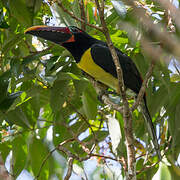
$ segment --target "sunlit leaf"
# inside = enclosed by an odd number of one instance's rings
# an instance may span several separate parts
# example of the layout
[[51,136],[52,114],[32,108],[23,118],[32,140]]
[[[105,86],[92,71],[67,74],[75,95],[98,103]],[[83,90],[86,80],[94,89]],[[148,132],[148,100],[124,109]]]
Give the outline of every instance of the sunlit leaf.
[[4,16],[4,12],[3,9],[0,9],[0,28],[6,29],[10,27],[9,26],[6,21]]
[[171,179],[171,175],[169,171],[168,166],[167,166],[161,162],[160,163],[159,168],[157,172],[153,177],[152,180],[158,180],[156,179],[161,180],[167,179],[170,180]]
[[111,1],[113,5],[113,6],[117,12],[119,16],[120,16],[124,17],[127,12],[126,8],[123,2],[119,0],[111,0]]
[[171,81],[174,82],[180,82],[180,75],[178,74],[173,74],[171,77]]
[[108,122],[108,126],[109,132],[111,139],[113,152],[116,154],[117,154],[117,148],[122,138],[120,125],[119,124],[118,120],[114,117],[113,118],[110,114],[108,117],[107,115]]

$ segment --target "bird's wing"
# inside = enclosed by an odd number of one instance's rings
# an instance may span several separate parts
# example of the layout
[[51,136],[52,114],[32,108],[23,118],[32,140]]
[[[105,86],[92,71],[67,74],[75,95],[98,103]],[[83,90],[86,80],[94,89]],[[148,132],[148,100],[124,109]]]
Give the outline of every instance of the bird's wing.
[[[123,72],[123,77],[125,86],[130,89],[134,91],[136,93],[138,93],[141,87],[142,83],[142,79],[139,72],[134,63],[129,57],[116,48],[117,56],[118,54],[120,64]],[[102,44],[94,44],[91,48],[91,55],[95,63],[107,72],[111,74],[113,77],[117,78],[116,68],[113,60],[109,49],[106,45]]]

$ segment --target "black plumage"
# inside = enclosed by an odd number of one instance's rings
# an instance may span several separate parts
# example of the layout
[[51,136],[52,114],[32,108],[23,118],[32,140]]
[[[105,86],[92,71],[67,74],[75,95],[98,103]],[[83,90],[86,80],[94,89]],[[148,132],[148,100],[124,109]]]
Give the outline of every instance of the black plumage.
[[[109,49],[106,43],[102,41],[95,39],[85,32],[78,28],[73,26],[67,27],[58,27],[54,28],[54,27],[35,26],[30,28],[26,30],[26,34],[27,33],[49,40],[55,43],[59,44],[67,49],[71,53],[75,60],[78,66],[87,73],[88,73],[99,81],[117,90],[117,77],[116,68]],[[129,56],[123,53],[119,49],[115,48],[116,52],[118,56],[120,64],[122,69],[124,82],[125,86],[133,91],[138,94],[142,85],[142,79],[138,70],[136,66]],[[145,102],[141,105],[142,111],[144,117],[150,134],[156,151],[160,159],[161,157],[155,129],[153,125],[151,117],[147,106],[146,99],[146,94],[143,98]],[[57,36],[57,38],[54,37]]]

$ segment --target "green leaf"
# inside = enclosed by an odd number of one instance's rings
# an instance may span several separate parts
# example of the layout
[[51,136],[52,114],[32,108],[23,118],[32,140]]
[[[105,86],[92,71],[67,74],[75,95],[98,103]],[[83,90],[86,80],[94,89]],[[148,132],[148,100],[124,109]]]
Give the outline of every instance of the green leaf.
[[173,165],[168,167],[171,174],[172,179],[171,177],[171,179],[175,180],[179,180],[180,174],[180,168],[177,166],[173,164],[171,164]]
[[44,50],[37,53],[33,53],[28,56],[23,58],[23,60],[22,64],[25,65],[26,65],[30,63],[35,60],[37,60],[41,57],[47,54],[49,54],[49,49],[48,48]]
[[115,9],[113,8],[111,11],[111,15],[109,15],[106,19],[106,23],[108,24],[117,23],[117,20],[121,19],[120,18],[117,13]]
[[35,86],[32,85],[30,90],[28,91],[27,92],[27,97],[25,98],[33,97],[31,98],[35,98],[35,100],[34,100],[36,104],[35,108],[39,107],[37,108],[39,108],[49,103],[50,99],[50,91],[49,89]]
[[88,118],[89,119],[95,119],[97,114],[97,99],[96,95],[97,97],[95,90],[90,86],[89,85],[87,89],[86,87],[86,89],[83,93],[82,97],[83,107],[82,107],[85,114]]
[[7,53],[19,43],[21,42],[24,36],[25,35],[23,35],[19,33],[20,34],[14,34],[12,38],[7,40],[9,41],[5,44],[4,43],[2,51],[6,56]]
[[20,91],[18,92],[9,94],[6,98],[3,98],[5,99],[1,102],[0,103],[0,110],[4,112],[7,111],[16,99],[16,98],[20,96],[22,92]]
[[73,84],[74,84],[76,91],[76,93],[79,97],[79,95],[83,95],[82,94],[87,87],[89,83],[87,80],[73,80]]
[[42,4],[42,0],[36,0],[34,7],[34,14],[38,13],[38,12],[40,9]]
[[158,180],[156,179],[161,180],[166,180],[164,179],[169,180],[171,180],[171,175],[167,165],[163,164],[165,163],[160,162],[159,164],[159,168],[157,172],[153,177],[152,180]]
[[7,157],[11,150],[11,146],[10,142],[4,141],[6,142],[1,142],[0,145],[0,150],[2,159],[3,157],[4,162],[5,162]]
[[[94,131],[96,137],[98,141],[99,142],[103,141],[109,134],[107,131]],[[90,135],[82,141],[86,142],[90,142],[90,140],[94,138],[93,134]]]
[[2,10],[4,9],[0,9],[0,28],[5,29],[9,28],[9,26],[6,21],[4,16],[6,16],[4,14],[6,13]]
[[11,68],[10,71],[14,77],[18,78],[20,74],[22,69],[21,68],[21,63],[19,59],[20,58],[12,58],[10,64]]
[[10,11],[13,17],[14,17],[23,25],[27,27],[31,26],[32,24],[32,17],[30,12],[26,5],[26,0],[19,0],[13,1],[15,0],[9,0]]
[[[82,148],[82,146],[77,142],[73,142],[69,148],[72,150],[70,151],[79,155],[81,157],[85,156],[86,154]],[[71,149],[71,147],[72,147],[72,148]]]
[[169,111],[169,115],[168,122],[170,127],[169,128],[170,131],[173,139],[172,142],[172,151],[175,159],[179,156],[180,150],[180,140],[179,136],[180,132],[180,124],[179,126],[180,113],[179,108],[180,110],[180,102],[170,113]]
[[68,85],[69,81],[65,80],[56,80],[54,83],[54,84],[51,91],[51,96],[50,103],[53,110],[53,112],[55,112],[61,109],[63,104],[64,104],[66,99],[68,95]]
[[78,134],[82,133],[89,127],[87,123],[85,121],[81,122],[83,121],[79,121],[77,122],[70,126],[70,127],[74,133],[78,133]]
[[28,137],[23,135],[19,135],[21,136],[18,136],[13,140],[12,145],[12,149],[13,165],[13,172],[16,176],[17,177],[25,167],[27,159],[27,147],[25,139]]
[[[57,176],[58,180],[62,180],[62,174],[64,174],[64,169],[66,165],[66,163],[65,159],[61,157],[61,161],[59,161],[59,158],[55,159],[57,158],[52,156],[50,157],[49,158],[49,163],[48,161],[49,165],[49,176],[52,177],[54,177],[56,174],[56,178]],[[50,179],[52,178],[48,178]]]
[[[60,18],[62,22],[63,23],[67,26],[72,25],[76,25],[76,24],[73,18],[72,18],[66,13],[56,4],[53,5],[55,6],[52,6],[54,12],[57,19],[58,19]],[[69,7],[72,5],[67,1],[64,3],[63,2],[64,7],[68,8]]]
[[33,128],[38,119],[40,110],[39,101],[35,96],[34,98],[32,98],[22,104],[14,109],[15,110],[10,110],[9,112],[5,114],[7,118],[7,120],[11,125],[15,124],[25,128]]
[[0,75],[0,104],[3,100],[4,102],[4,100],[7,96],[8,92],[7,93],[9,83],[10,73],[9,71],[6,72]]
[[169,102],[169,96],[167,91],[164,85],[163,86],[161,85],[155,93],[153,93],[150,99],[150,101],[147,101],[153,105],[149,106],[151,111],[151,115],[154,116],[162,107],[164,105]]
[[77,15],[75,16],[80,18],[82,16],[80,14],[81,10],[80,12],[79,1],[78,0],[74,0],[72,6],[73,13]]
[[72,136],[68,131],[66,127],[62,126],[63,125],[55,124],[57,125],[53,127],[53,142],[55,146],[62,142],[66,139],[71,138]]
[[174,82],[180,82],[180,75],[178,74],[173,74],[171,77],[171,81]]
[[41,167],[43,162],[45,159],[47,155],[47,149],[44,144],[42,140],[41,139],[37,139],[35,136],[31,136],[29,140],[29,147],[28,151],[29,151],[28,155],[29,155],[28,157],[30,161],[32,169],[34,176],[37,176],[40,171],[40,176],[38,179],[41,180],[45,180],[48,174],[48,158],[46,161],[42,169],[40,170]]
[[11,111],[7,113],[6,118],[8,119],[6,119],[9,124],[11,125],[15,124],[20,126],[24,128],[30,128],[30,124],[29,121],[24,113],[20,107],[18,108],[16,108],[16,110]]
[[[88,23],[93,24],[97,23],[95,22],[94,11],[94,6],[93,8],[92,4],[88,3],[86,8],[87,8],[86,14],[90,17],[86,17],[88,22]],[[98,19],[98,16],[97,17]],[[88,27],[87,28],[88,30]]]
[[57,75],[57,80],[79,80],[82,78],[77,75],[70,72],[59,72]]

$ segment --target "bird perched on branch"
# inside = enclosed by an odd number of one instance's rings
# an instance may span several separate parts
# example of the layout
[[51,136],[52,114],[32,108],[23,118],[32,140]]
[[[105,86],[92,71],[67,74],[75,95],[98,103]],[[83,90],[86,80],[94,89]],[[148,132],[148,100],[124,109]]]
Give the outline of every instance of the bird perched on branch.
[[[73,26],[65,27],[38,26],[34,26],[29,28],[25,31],[26,34],[30,34],[53,42],[62,46],[68,50],[72,55],[76,62],[78,67],[91,76],[102,83],[113,89],[117,91],[118,87],[118,82],[116,68],[109,49],[106,43],[102,41],[96,39],[92,37],[88,34],[82,30],[78,28]],[[137,94],[139,93],[141,86],[143,81],[139,72],[136,66],[132,60],[126,55],[116,48],[116,53],[117,53],[122,70],[123,74],[123,78],[125,86],[133,91]],[[161,158],[158,141],[157,142],[156,132],[154,127],[152,121],[147,105],[146,100],[146,94],[143,98],[144,103],[141,105],[143,114],[156,151],[160,159]]]

